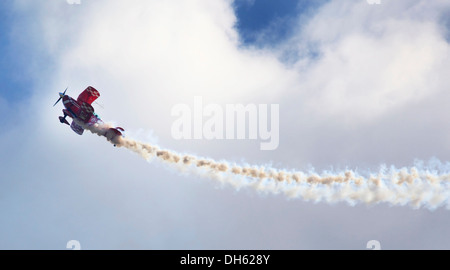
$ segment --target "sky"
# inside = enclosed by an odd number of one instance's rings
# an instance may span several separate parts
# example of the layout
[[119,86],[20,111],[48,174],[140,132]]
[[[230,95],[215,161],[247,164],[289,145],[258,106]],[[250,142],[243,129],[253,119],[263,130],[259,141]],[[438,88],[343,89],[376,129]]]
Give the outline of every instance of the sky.
[[[0,92],[0,188],[0,249],[65,249],[68,241],[77,240],[84,249],[364,249],[369,240],[379,240],[382,249],[450,249],[449,202],[433,208],[423,204],[418,208],[411,204],[329,202],[295,198],[222,182],[212,177],[179,171],[156,159],[147,160],[123,147],[114,147],[103,138],[87,132],[80,136],[58,121],[63,105],[52,106],[62,91],[68,86],[67,94],[76,97],[88,86],[93,86],[102,94],[93,107],[103,120],[125,128],[125,136],[166,149],[238,164],[248,164],[295,171],[338,172],[348,169],[359,173],[378,172],[382,167],[409,168],[413,166],[429,171],[448,172],[450,156],[449,82],[450,60],[450,3],[445,0],[381,0],[381,4],[370,4],[364,0],[292,1],[238,0],[148,1],[81,0],[78,5],[66,1],[9,0],[0,2],[0,78],[2,85]],[[171,131],[176,117],[171,112],[178,103],[194,109],[196,97],[202,97],[203,104],[225,109],[227,104],[279,104],[279,144],[275,150],[260,150],[261,139],[176,139]]]

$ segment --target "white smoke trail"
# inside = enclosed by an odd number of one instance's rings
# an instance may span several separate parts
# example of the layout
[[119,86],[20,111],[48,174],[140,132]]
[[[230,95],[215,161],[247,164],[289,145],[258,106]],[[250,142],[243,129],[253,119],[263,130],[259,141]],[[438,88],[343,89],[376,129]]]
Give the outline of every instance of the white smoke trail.
[[118,137],[113,138],[107,134],[111,126],[102,122],[91,126],[83,126],[93,133],[105,137],[112,143],[120,147],[124,147],[137,153],[147,160],[156,158],[175,168],[181,172],[191,173],[217,180],[224,184],[230,184],[236,188],[250,187],[261,192],[277,194],[282,193],[291,198],[301,198],[308,201],[333,203],[340,202],[346,202],[352,205],[359,203],[373,204],[378,203],[388,203],[394,205],[408,205],[414,208],[424,207],[432,210],[443,205],[450,210],[450,174],[449,165],[439,166],[440,164],[426,168],[420,164],[410,168],[404,168],[398,169],[394,167],[381,167],[379,171],[363,176],[351,170],[346,170],[342,172],[324,172],[320,174],[313,172],[288,171],[262,166],[242,166],[224,161],[220,162],[191,155],[181,154],[128,138]]

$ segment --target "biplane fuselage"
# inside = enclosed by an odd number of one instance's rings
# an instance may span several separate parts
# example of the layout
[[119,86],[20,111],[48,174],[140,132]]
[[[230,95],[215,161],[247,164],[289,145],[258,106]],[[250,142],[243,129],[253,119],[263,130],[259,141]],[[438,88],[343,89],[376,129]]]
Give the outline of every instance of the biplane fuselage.
[[[93,86],[89,86],[80,94],[76,100],[69,96],[64,93],[60,93],[60,98],[55,104],[61,99],[65,108],[63,111],[64,116],[59,117],[60,122],[69,125],[74,132],[82,136],[85,128],[83,125],[90,126],[103,121],[94,113],[94,109],[91,104],[101,95]],[[109,139],[109,140],[114,141],[114,137],[118,136],[122,136],[123,128],[118,127],[116,128],[111,128],[107,129],[103,135]],[[68,116],[73,119],[72,123],[70,125],[66,118]]]

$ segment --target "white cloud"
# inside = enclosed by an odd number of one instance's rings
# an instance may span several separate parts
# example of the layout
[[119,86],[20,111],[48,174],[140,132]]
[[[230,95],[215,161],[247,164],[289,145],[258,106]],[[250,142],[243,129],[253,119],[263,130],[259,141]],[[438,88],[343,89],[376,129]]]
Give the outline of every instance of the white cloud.
[[[58,239],[46,230],[48,245],[55,248],[62,237],[67,241],[80,234],[82,247],[91,248],[149,247],[158,248],[363,248],[374,232],[380,233],[384,247],[424,248],[420,239],[402,239],[396,242],[386,236],[408,225],[417,236],[423,223],[430,225],[428,212],[413,213],[410,209],[381,207],[373,208],[319,205],[297,201],[287,201],[280,197],[260,197],[251,192],[235,193],[231,188],[217,189],[194,177],[180,177],[153,164],[149,165],[133,154],[112,147],[104,140],[88,133],[80,138],[65,126],[60,126],[57,119],[61,108],[47,108],[42,104],[53,104],[58,92],[69,85],[69,94],[76,96],[86,85],[93,85],[102,93],[99,101],[105,108],[95,107],[104,120],[113,120],[131,131],[129,135],[148,133],[139,129],[152,129],[161,143],[180,151],[195,151],[207,156],[234,157],[266,163],[273,161],[278,166],[305,167],[306,162],[325,166],[356,157],[362,163],[383,158],[403,161],[436,151],[444,156],[448,149],[442,147],[443,138],[430,135],[449,132],[436,118],[450,113],[445,105],[449,50],[437,17],[448,5],[443,1],[413,1],[383,1],[382,5],[368,5],[363,1],[330,1],[282,47],[297,50],[312,44],[319,53],[318,57],[301,58],[290,66],[277,60],[280,51],[266,49],[238,48],[238,33],[234,30],[235,17],[228,1],[82,1],[82,5],[48,2],[18,1],[30,14],[31,34],[54,60],[55,74],[45,70],[35,70],[39,78],[29,112],[38,136],[28,136],[29,127],[24,120],[3,142],[2,149],[19,133],[24,151],[10,154],[11,162],[23,162],[37,171],[34,193],[25,185],[15,189],[4,205],[14,204],[19,209],[37,202],[48,219],[42,224],[61,224]],[[190,104],[197,95],[203,96],[204,103],[280,103],[280,149],[274,152],[262,153],[248,141],[238,142],[222,141],[216,142],[174,141],[170,136],[172,106],[181,103]],[[23,220],[14,217],[3,231],[17,235],[15,225],[19,222],[30,235],[36,235],[39,228],[26,226]],[[14,171],[10,166],[7,177],[26,179],[27,173]],[[43,221],[32,209],[24,208],[24,216]],[[79,201],[67,186],[56,181],[69,182],[83,200]],[[443,237],[450,234],[448,230],[434,226]],[[417,128],[416,119],[427,128],[424,132]],[[32,247],[39,247],[44,239],[38,238]],[[340,239],[332,238],[340,225]],[[76,214],[59,209],[58,203]],[[390,219],[382,219],[387,211],[391,214]],[[322,238],[325,231],[333,240]],[[422,231],[424,238],[434,233]],[[49,197],[44,201],[37,191]],[[23,240],[21,248],[30,244]],[[444,218],[449,215],[445,212],[439,212]],[[372,226],[376,221],[382,229]],[[440,248],[445,244],[431,243]],[[49,173],[56,167],[55,176]],[[65,178],[67,171],[74,175]]]
[[416,102],[445,90],[445,73],[449,68],[450,47],[436,18],[429,15],[435,15],[437,9],[442,8],[443,2],[425,3],[431,11],[417,18],[417,8],[424,6],[425,2],[417,1],[413,3],[405,1],[395,1],[384,3],[381,7],[348,1],[332,1],[315,15],[297,36],[293,37],[287,47],[302,51],[310,44],[315,45],[315,55],[300,59],[297,63],[297,69],[301,70],[299,84],[297,93],[309,110],[327,118],[331,117],[336,121],[354,125],[378,119],[385,114],[409,105],[413,106]]
[[[354,141],[347,138],[361,137],[376,125],[400,112],[408,112],[408,117],[412,117],[410,108],[445,92],[447,83],[445,73],[449,68],[449,47],[439,23],[439,10],[445,10],[449,5],[441,1],[427,4],[423,1],[397,1],[375,6],[361,1],[332,1],[320,8],[305,25],[298,26],[299,31],[277,51],[268,49],[240,48],[235,27],[236,19],[229,1],[162,2],[158,1],[110,2],[97,1],[74,5],[56,5],[47,2],[41,9],[43,40],[56,59],[57,74],[52,74],[51,88],[56,89],[70,85],[69,93],[76,96],[85,86],[93,84],[101,93],[100,103],[106,108],[96,110],[104,120],[112,120],[126,129],[152,128],[162,144],[180,151],[199,151],[207,155],[216,155],[220,158],[239,155],[230,150],[214,154],[216,150],[242,149],[253,160],[289,162],[291,154],[303,162],[312,162],[326,155],[313,149],[325,149],[322,145],[331,137],[326,135],[316,136],[315,132],[332,129],[334,134],[340,134],[340,144],[326,150],[331,161],[353,156],[368,157],[366,153],[383,152],[387,158],[389,147],[381,148],[369,143],[356,148]],[[181,102],[192,106],[194,96],[203,96],[204,103],[280,103],[281,123],[284,127],[280,132],[280,150],[271,155],[255,151],[250,142],[217,141],[209,142],[175,141],[171,136],[171,127],[174,120],[170,109]],[[287,50],[303,50],[312,44],[318,55],[305,55],[289,66],[281,62],[276,57]],[[390,132],[408,135],[408,130],[400,131],[396,129]],[[405,156],[405,161],[417,157]],[[348,145],[344,152],[339,146]],[[294,151],[306,148],[310,151]]]

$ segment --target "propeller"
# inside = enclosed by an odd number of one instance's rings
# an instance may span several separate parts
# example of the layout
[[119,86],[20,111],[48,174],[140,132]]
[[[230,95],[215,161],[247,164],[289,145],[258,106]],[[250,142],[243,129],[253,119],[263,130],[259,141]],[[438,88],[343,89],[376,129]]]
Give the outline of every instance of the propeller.
[[68,88],[68,86],[64,91],[63,93],[59,93],[59,97],[60,96],[58,100],[57,100],[53,106],[53,107],[64,97],[66,92]]

